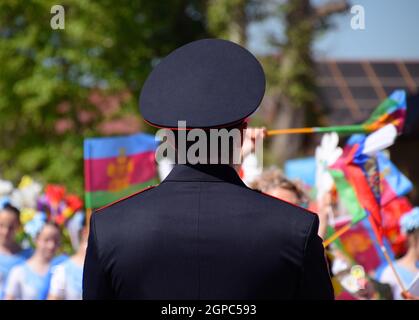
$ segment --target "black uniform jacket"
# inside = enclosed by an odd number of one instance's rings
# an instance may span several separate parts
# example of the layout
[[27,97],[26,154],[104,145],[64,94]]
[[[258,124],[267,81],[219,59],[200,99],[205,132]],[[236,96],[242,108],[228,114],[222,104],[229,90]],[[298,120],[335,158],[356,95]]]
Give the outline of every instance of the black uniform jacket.
[[309,211],[246,187],[234,169],[226,165],[176,165],[167,178],[158,186],[138,193],[97,211],[91,216],[89,240],[84,268],[83,285],[83,299],[333,299],[333,292],[321,240],[317,234],[319,222],[317,216]]

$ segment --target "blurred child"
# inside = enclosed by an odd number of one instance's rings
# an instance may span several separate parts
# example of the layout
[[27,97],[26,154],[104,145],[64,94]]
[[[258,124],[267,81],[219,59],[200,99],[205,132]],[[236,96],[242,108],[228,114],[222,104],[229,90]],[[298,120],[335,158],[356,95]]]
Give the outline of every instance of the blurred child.
[[64,262],[56,266],[53,271],[51,281],[48,299],[51,300],[82,300],[82,283],[84,259],[86,254],[88,235],[88,231],[85,224],[85,218],[79,231],[80,242],[76,253]]
[[30,254],[30,250],[22,250],[18,243],[15,241],[16,233],[20,225],[20,213],[18,209],[7,203],[0,211],[0,299],[3,299],[4,295],[4,288],[6,279],[11,269],[15,266],[25,261]]
[[5,292],[5,300],[43,300],[47,298],[50,283],[51,273],[51,262],[60,244],[60,240],[61,236],[59,227],[55,223],[47,222],[41,227],[39,232],[35,235],[35,251],[32,257],[25,262],[12,268],[6,283]]
[[270,168],[262,172],[260,176],[255,179],[251,186],[253,188],[290,203],[301,206],[306,206],[308,200],[303,190],[295,183],[287,179],[282,173],[279,169],[274,168]]
[[[419,207],[416,207],[401,218],[400,223],[401,231],[407,235],[407,243],[408,249],[406,254],[394,263],[395,268],[405,287],[407,289],[419,272]],[[403,299],[402,291],[390,266],[387,266],[382,273],[379,280],[383,283],[388,283],[392,288],[394,299],[400,300]]]

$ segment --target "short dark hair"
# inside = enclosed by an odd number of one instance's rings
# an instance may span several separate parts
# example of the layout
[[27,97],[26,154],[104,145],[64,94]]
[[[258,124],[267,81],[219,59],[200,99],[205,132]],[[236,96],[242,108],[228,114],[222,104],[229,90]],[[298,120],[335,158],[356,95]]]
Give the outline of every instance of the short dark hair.
[[419,228],[414,228],[408,231],[407,232],[407,236],[413,238],[415,242],[416,241],[419,240]]
[[57,228],[60,232],[61,230],[61,228],[59,224],[53,221],[48,221],[44,224],[44,228],[46,226],[51,226]]
[[20,213],[19,209],[18,209],[14,206],[9,203],[6,203],[1,211],[5,211],[9,213],[14,214],[18,220],[19,222],[20,220]]
[[309,200],[309,197],[303,189],[301,183],[295,182],[288,179],[279,168],[272,167],[271,168],[264,170],[261,175],[259,175],[251,185],[251,188],[261,191],[265,193],[270,189],[277,188],[285,189],[290,191],[294,193],[300,203],[307,204]]
[[50,226],[55,227],[59,232],[61,236],[61,227],[56,222],[52,221],[46,221],[44,225],[38,230],[35,236],[35,238],[37,238],[43,230],[45,227]]
[[[211,153],[211,144],[210,140],[211,136],[211,129],[226,130],[229,134],[233,130],[239,130],[241,131],[245,129],[245,124],[248,122],[242,121],[228,126],[217,128],[195,128],[198,129],[202,129],[205,133],[207,141],[207,160],[209,160]],[[175,140],[174,142],[175,154],[176,159],[170,159],[176,162],[178,157],[178,148],[179,136],[180,130],[176,130],[172,129],[171,131],[173,132]],[[233,155],[234,145],[232,137],[229,137],[228,144],[229,159],[231,162]],[[190,147],[196,143],[196,140],[192,141],[186,140],[186,150],[184,150],[187,154]],[[217,142],[218,148],[217,154],[221,160],[222,154],[221,144]],[[240,143],[243,143],[244,136],[240,136]],[[188,133],[189,129],[187,129],[186,134]],[[218,138],[218,142],[221,140]]]

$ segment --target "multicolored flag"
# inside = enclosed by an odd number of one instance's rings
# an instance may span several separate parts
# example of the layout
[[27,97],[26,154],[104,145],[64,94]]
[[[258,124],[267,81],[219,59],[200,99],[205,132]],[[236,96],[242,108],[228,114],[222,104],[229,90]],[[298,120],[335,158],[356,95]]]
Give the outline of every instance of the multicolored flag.
[[398,256],[404,255],[406,248],[406,235],[403,234],[400,229],[400,220],[402,216],[408,212],[413,209],[413,207],[409,200],[406,197],[402,196],[394,199],[387,203],[382,207],[383,225],[384,232],[386,237],[389,241],[391,245],[393,252]]
[[342,246],[338,238],[352,228],[356,224],[368,216],[367,212],[360,201],[359,201],[357,193],[350,180],[344,175],[351,158],[351,153],[348,157],[348,149],[346,149],[346,153],[343,153],[333,165],[329,167],[328,172],[332,178],[339,198],[340,203],[342,203],[343,207],[351,219],[338,227],[338,224],[328,228],[328,234],[326,239],[323,244],[326,246],[333,242],[342,248]]
[[127,136],[98,138],[89,138],[84,140],[84,160],[85,182],[85,199],[87,208],[98,208],[158,182],[155,158],[155,153],[158,143],[153,135],[142,133]]
[[393,200],[397,198],[405,195],[411,191],[413,187],[413,185],[409,179],[393,164],[387,155],[383,152],[376,153],[376,157],[380,174],[381,196],[381,205],[384,206]]
[[377,180],[365,171],[365,164],[369,161],[370,157],[362,153],[364,139],[354,139],[351,138],[345,147],[342,155],[331,168],[340,170],[344,173],[344,177],[352,187],[355,193],[359,203],[363,209],[367,212],[368,216],[377,235],[378,240],[382,245],[382,225],[379,201],[377,199],[377,188],[370,182]]
[[374,131],[379,128],[387,124],[391,124],[395,125],[399,134],[402,130],[404,125],[406,114],[407,107],[406,100],[406,92],[403,90],[396,90],[376,108],[368,120],[363,123],[363,125],[368,131],[366,132]]
[[[379,246],[371,225],[371,221],[368,219],[364,219],[358,223],[345,233],[340,236],[340,246],[343,247],[343,251],[358,264],[362,265],[367,273],[375,270],[381,265],[385,264],[385,258]],[[382,244],[391,252],[390,246],[385,239]],[[340,228],[346,223],[342,222],[336,226],[336,229]]]
[[358,199],[361,205],[368,214],[368,218],[375,233],[378,241],[382,246],[383,242],[383,236],[381,210],[381,201],[380,178],[376,157],[364,153],[364,151],[366,136],[358,134],[359,135],[352,135],[348,141],[345,147],[341,158],[337,161],[335,165],[341,168],[344,172],[346,178],[353,187],[356,193]]
[[356,224],[368,215],[361,205],[358,200],[354,189],[351,185],[346,179],[343,171],[336,168],[337,169],[330,169],[329,172],[333,178],[337,191],[339,198],[346,210],[351,216],[351,224]]
[[396,199],[405,195],[412,189],[412,184],[397,168],[383,151],[377,150],[370,154],[365,149],[371,150],[375,148],[367,147],[369,136],[358,134],[351,136],[346,145],[342,155],[331,169],[340,169],[355,191],[356,197],[364,210],[368,211],[371,225],[376,234],[379,243],[382,244],[382,238],[384,234],[383,225],[383,214],[389,212],[382,209],[388,204]]
[[281,134],[298,134],[319,133],[336,132],[340,134],[370,133],[388,124],[393,124],[396,128],[398,133],[400,134],[403,128],[405,121],[407,107],[406,100],[406,94],[404,90],[396,90],[377,107],[369,118],[364,123],[352,125],[347,125],[323,127],[316,127],[296,128],[271,130],[266,131],[268,136]]

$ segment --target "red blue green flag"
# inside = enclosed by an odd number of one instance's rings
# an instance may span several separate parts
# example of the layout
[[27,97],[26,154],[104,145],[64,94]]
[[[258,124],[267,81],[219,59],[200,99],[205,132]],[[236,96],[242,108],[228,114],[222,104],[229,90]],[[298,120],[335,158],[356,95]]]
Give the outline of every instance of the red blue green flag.
[[158,182],[155,158],[155,153],[158,143],[153,135],[142,133],[127,136],[96,138],[89,138],[84,140],[84,162],[85,184],[85,199],[87,208],[98,208],[103,206]]

